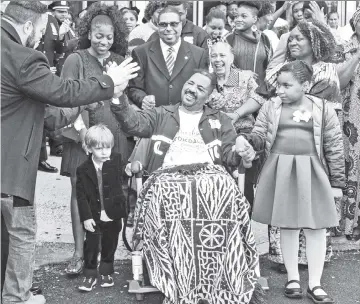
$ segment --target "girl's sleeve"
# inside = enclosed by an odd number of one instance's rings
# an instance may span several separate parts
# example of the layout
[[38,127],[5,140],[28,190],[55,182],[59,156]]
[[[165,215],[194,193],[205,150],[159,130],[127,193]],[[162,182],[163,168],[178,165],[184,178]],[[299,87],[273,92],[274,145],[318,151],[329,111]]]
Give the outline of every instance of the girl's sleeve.
[[329,176],[330,182],[332,187],[341,188],[345,188],[345,164],[344,153],[343,140],[342,133],[340,125],[339,120],[334,109],[330,106],[326,104],[324,133],[323,136],[323,146],[324,154],[329,170]]
[[249,142],[257,152],[261,151],[265,149],[266,138],[268,131],[268,111],[269,111],[272,100],[268,100],[262,107],[260,110],[258,115],[253,129],[251,134],[245,136]]

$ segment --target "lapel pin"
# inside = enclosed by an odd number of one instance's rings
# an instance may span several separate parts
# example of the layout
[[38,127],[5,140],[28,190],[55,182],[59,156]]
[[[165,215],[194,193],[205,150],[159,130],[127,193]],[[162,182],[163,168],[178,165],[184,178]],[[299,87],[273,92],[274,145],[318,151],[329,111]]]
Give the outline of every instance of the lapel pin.
[[186,60],[189,58],[186,56],[183,58]]

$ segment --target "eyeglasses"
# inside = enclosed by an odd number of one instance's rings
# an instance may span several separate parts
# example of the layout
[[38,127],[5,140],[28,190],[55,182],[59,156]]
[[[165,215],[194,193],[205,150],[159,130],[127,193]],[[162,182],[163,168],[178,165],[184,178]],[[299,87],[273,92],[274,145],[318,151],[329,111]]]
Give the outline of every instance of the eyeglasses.
[[179,22],[160,22],[159,24],[158,22],[158,27],[162,29],[165,29],[170,25],[171,28],[175,28],[181,23]]

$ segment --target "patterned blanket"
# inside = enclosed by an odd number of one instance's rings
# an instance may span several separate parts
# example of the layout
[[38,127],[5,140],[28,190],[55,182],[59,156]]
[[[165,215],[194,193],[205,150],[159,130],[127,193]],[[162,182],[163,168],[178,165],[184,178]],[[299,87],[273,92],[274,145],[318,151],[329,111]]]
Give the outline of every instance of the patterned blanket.
[[259,261],[248,213],[249,205],[233,179],[223,167],[215,165],[191,165],[165,169],[160,169],[152,174],[145,184],[139,198],[136,209],[134,238],[143,240],[143,253],[148,266],[151,283],[161,291],[165,296],[164,304],[194,304],[206,299],[210,304],[247,304],[251,300],[257,280],[255,269]]

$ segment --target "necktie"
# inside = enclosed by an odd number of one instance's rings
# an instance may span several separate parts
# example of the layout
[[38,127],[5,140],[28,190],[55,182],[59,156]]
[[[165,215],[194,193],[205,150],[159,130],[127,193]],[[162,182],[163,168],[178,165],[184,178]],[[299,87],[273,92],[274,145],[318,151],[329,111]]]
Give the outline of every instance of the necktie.
[[174,67],[175,62],[174,53],[173,55],[174,49],[171,47],[169,47],[168,50],[168,54],[166,59],[166,63],[169,73],[169,75],[171,75]]

